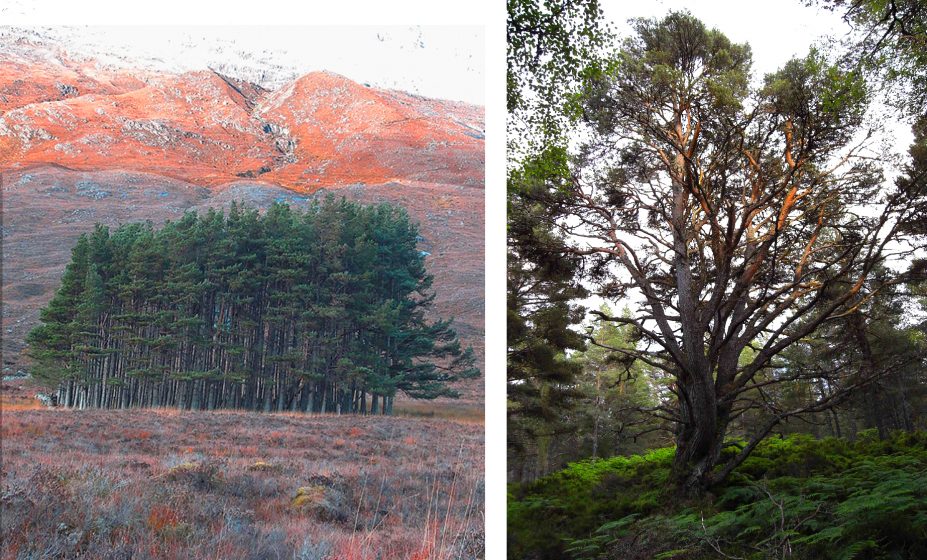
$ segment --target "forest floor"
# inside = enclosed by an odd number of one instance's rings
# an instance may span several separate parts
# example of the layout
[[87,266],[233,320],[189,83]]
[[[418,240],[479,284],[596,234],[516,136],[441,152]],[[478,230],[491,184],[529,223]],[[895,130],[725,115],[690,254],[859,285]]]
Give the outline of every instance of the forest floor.
[[795,560],[884,559],[914,560],[927,558],[927,432],[897,433],[881,441],[873,430],[859,433],[854,441],[835,438],[818,439],[800,434],[766,439],[727,480],[699,498],[681,498],[670,483],[674,448],[661,448],[642,455],[581,461],[530,484],[510,484],[508,502],[508,553],[512,559],[617,559],[626,560],[791,559]]
[[4,382],[0,424],[2,447],[2,559],[22,558],[169,559],[342,559],[367,558],[470,559],[484,556],[484,464],[483,425],[468,406],[462,406],[459,420],[427,417],[429,410],[412,407],[419,417],[378,417],[159,410],[84,410],[44,409],[33,400],[34,390],[28,383]]

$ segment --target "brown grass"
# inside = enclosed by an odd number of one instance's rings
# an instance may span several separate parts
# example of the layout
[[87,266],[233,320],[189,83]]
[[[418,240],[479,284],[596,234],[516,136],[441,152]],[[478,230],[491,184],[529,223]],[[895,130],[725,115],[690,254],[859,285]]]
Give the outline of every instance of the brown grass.
[[457,422],[482,425],[484,421],[484,407],[482,402],[461,401],[442,399],[438,401],[410,400],[396,402],[393,411],[394,415],[399,416],[421,418],[434,418],[452,420]]
[[44,392],[48,391],[30,379],[20,379],[15,381],[3,382],[0,385],[0,415],[4,411],[29,410],[37,410],[45,408],[35,397],[36,392]]
[[173,559],[190,558],[344,559],[377,558],[461,559],[483,557],[483,430],[477,423],[422,418],[322,416],[236,412],[184,412],[172,410],[14,410],[5,403],[0,420],[2,444],[2,559],[25,558]]

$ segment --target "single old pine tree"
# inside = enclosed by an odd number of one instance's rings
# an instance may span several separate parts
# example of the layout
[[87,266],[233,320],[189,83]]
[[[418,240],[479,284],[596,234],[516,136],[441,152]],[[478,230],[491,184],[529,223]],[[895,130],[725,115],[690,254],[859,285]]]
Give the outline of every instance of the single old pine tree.
[[[751,51],[685,13],[672,13],[661,19],[636,20],[636,36],[627,39],[606,63],[590,71],[584,90],[573,100],[585,133],[583,145],[567,158],[558,150],[538,156],[557,171],[530,187],[531,198],[545,213],[554,251],[583,259],[582,276],[604,298],[636,302],[631,316],[602,318],[633,328],[637,346],[615,350],[668,375],[673,399],[653,412],[675,426],[676,453],[673,475],[682,494],[698,493],[725,479],[778,424],[789,418],[826,409],[872,382],[877,371],[841,380],[840,390],[796,407],[749,398],[760,388],[768,395],[776,385],[791,381],[776,370],[778,356],[824,325],[851,315],[879,288],[872,284],[874,272],[911,247],[908,227],[924,197],[885,183],[879,166],[865,155],[869,133],[864,128],[868,89],[860,73],[829,62],[818,51],[792,60],[751,88]],[[736,451],[723,453],[732,422],[750,410],[758,410],[763,419]]]
[[227,213],[212,210],[200,215],[190,212],[156,230],[151,223],[123,225],[113,231],[101,226],[78,239],[56,295],[41,312],[41,324],[27,336],[36,377],[59,389],[59,402],[67,406],[112,408],[165,406],[193,409],[238,408],[255,410],[390,414],[396,393],[402,392],[416,399],[456,395],[448,383],[477,375],[472,350],[462,348],[450,321],[425,317],[434,297],[422,254],[417,248],[418,230],[403,210],[389,205],[364,206],[331,197],[302,213],[277,203],[264,214],[233,203]]

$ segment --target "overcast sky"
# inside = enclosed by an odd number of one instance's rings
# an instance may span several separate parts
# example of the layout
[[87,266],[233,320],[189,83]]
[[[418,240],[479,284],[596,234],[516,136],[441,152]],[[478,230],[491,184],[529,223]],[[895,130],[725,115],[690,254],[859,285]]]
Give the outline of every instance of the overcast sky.
[[108,55],[126,59],[136,58],[148,65],[173,70],[199,70],[222,62],[252,69],[264,68],[288,78],[318,70],[329,70],[372,85],[403,90],[425,96],[484,104],[484,28],[475,26],[296,26],[247,27],[243,26],[180,26],[168,27],[146,26],[82,26],[78,27],[30,27],[41,34],[60,38],[72,48],[90,52],[104,58]]
[[827,35],[843,36],[849,29],[838,13],[807,6],[800,0],[603,0],[603,10],[607,18],[615,23],[620,34],[626,36],[631,32],[626,23],[628,19],[638,17],[661,17],[672,11],[688,10],[710,27],[716,27],[736,43],[749,43],[753,52],[754,70],[758,77],[778,69],[783,63],[796,56],[803,56],[815,41]]

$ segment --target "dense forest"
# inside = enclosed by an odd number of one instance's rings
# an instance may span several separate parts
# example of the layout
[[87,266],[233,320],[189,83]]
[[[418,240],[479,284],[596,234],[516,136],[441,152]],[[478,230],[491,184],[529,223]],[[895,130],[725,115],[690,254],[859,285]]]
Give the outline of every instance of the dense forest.
[[417,229],[403,210],[386,204],[367,206],[329,197],[301,212],[279,203],[262,213],[235,203],[226,211],[189,212],[157,229],[150,223],[128,223],[111,231],[102,225],[79,238],[55,296],[41,312],[41,323],[27,337],[35,377],[56,388],[59,404],[79,408],[176,407],[187,409],[241,408],[250,410],[390,414],[397,392],[422,399],[456,395],[449,382],[478,375],[471,350],[462,348],[450,320],[428,318],[433,296]]
[[[629,32],[619,37],[596,0],[509,0],[508,292],[509,538],[511,558],[922,558],[927,551],[927,491],[922,482],[927,471],[927,237],[927,8],[920,1],[819,0],[804,4],[840,13],[851,31],[759,75],[753,67],[753,51],[685,11],[629,21]],[[902,127],[910,128],[914,143],[897,141]]]

